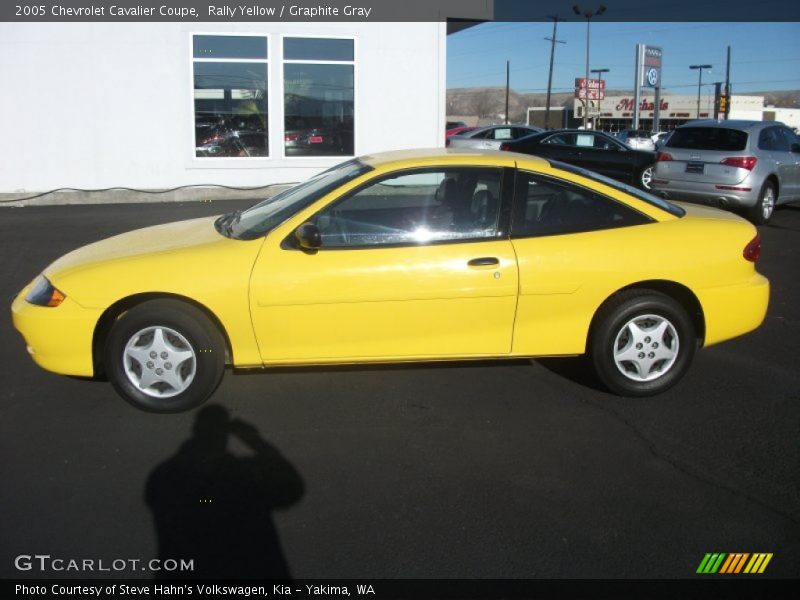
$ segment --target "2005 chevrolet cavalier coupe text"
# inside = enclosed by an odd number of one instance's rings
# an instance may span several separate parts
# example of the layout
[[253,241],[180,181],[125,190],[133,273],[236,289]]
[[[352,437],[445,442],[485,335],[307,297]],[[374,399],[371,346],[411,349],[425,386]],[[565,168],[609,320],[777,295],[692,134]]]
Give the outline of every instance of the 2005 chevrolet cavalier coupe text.
[[611,391],[628,396],[652,395],[671,387],[686,371],[698,346],[707,346],[753,330],[763,321],[768,303],[769,282],[754,269],[761,246],[755,228],[737,216],[711,208],[671,204],[633,188],[571,166],[515,153],[481,153],[438,150],[388,153],[349,160],[245,211],[141,229],[86,246],[59,258],[19,294],[12,306],[14,325],[23,334],[33,359],[45,369],[68,375],[107,378],[125,399],[144,410],[173,413],[205,402],[219,384],[226,365],[237,367],[474,359],[588,354],[600,379]]

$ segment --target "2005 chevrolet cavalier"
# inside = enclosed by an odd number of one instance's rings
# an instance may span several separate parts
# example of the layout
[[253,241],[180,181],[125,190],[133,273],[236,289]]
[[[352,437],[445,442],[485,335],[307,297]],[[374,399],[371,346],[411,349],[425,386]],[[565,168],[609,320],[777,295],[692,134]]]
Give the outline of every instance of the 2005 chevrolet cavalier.
[[45,369],[73,376],[106,377],[126,400],[143,409],[162,412],[182,411],[206,400],[220,383],[226,365],[246,368],[286,365],[449,360],[588,354],[601,381],[612,391],[629,397],[656,394],[675,384],[686,371],[697,349],[752,331],[762,323],[768,303],[769,282],[754,270],[761,244],[753,226],[731,213],[698,206],[671,204],[623,184],[565,165],[514,153],[476,153],[438,150],[388,153],[349,160],[245,211],[141,229],[86,246],[59,258],[19,294],[12,306],[14,325],[23,334],[32,358]]

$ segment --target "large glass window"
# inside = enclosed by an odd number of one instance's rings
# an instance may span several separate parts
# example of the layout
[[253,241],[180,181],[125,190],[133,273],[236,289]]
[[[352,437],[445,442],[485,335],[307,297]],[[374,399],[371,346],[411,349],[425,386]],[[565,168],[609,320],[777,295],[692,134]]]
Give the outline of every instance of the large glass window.
[[267,38],[262,36],[226,36],[194,35],[193,42],[194,110],[195,120],[195,156],[200,157],[264,157],[269,155],[268,141],[267,58]]
[[284,55],[284,104],[285,116],[284,147],[286,156],[350,156],[354,154],[354,40],[346,39],[285,38],[283,47]]
[[501,192],[501,170],[488,168],[455,168],[444,170],[439,169],[410,172],[385,178],[327,207],[313,219],[322,236],[322,249],[428,243],[458,240],[492,239],[497,237]]

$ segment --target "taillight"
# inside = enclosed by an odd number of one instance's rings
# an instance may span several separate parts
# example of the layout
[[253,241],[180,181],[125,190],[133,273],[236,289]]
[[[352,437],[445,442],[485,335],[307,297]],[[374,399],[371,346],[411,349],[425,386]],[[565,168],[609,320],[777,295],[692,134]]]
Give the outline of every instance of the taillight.
[[509,151],[511,150],[510,146],[506,143],[501,143],[499,150],[504,151]]
[[725,159],[721,161],[721,164],[732,166],[738,168],[742,168],[748,170],[752,170],[755,166],[757,162],[757,158],[752,156],[745,156],[741,157],[730,157]]
[[659,152],[656,157],[657,162],[658,161],[672,161],[673,157],[668,153],[664,152]]
[[760,234],[757,234],[745,247],[743,251],[743,257],[747,260],[751,262],[755,262],[759,259],[761,250],[761,243]]

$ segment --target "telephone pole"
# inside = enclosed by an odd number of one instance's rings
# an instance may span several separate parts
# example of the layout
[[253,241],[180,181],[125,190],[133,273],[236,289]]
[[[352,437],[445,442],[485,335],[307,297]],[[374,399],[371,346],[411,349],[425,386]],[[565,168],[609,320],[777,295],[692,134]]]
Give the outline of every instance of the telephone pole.
[[549,122],[551,98],[552,77],[553,72],[555,44],[560,43],[565,44],[565,41],[558,40],[556,36],[557,30],[557,24],[559,20],[558,14],[552,16],[548,16],[549,19],[552,19],[554,24],[552,38],[543,38],[546,40],[551,42],[551,48],[549,70],[548,83],[546,101],[545,120],[544,125],[545,129],[549,129]]
[[509,110],[509,99],[510,77],[510,61],[506,60],[506,81],[505,104],[505,124],[509,124],[509,118],[508,114]]

